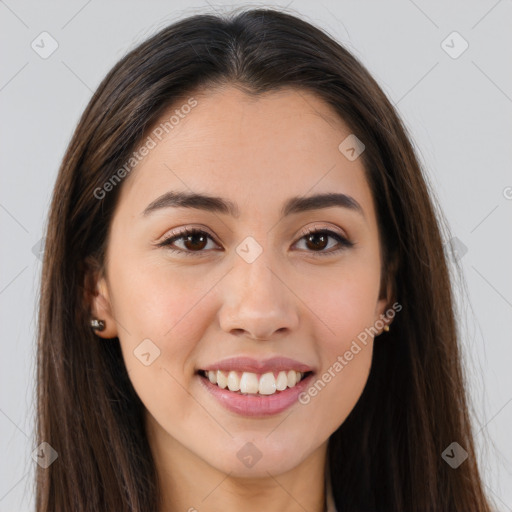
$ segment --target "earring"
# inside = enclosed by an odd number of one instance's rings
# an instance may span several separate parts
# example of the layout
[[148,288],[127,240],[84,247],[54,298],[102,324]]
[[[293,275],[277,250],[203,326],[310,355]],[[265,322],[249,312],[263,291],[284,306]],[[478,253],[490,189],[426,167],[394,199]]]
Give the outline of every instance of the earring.
[[383,328],[384,331],[389,332],[390,328],[388,324],[386,324]]
[[105,329],[105,323],[103,320],[93,319],[90,322],[90,324],[93,330],[102,331]]

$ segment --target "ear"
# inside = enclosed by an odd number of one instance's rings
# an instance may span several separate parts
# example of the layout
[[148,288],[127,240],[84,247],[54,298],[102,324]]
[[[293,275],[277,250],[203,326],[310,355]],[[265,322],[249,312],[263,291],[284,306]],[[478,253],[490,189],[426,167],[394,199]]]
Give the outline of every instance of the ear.
[[101,338],[110,339],[118,336],[117,328],[110,298],[109,287],[106,277],[102,268],[100,267],[95,258],[89,257],[85,263],[84,289],[85,293],[85,299],[90,311],[90,320],[95,319],[102,320],[105,324],[104,331],[94,330],[94,333]]
[[383,265],[381,276],[381,281],[379,298],[377,302],[375,314],[375,320],[382,320],[389,326],[393,320],[386,317],[386,312],[396,301],[396,277],[398,266],[398,256],[395,252],[390,259],[389,263],[386,267]]

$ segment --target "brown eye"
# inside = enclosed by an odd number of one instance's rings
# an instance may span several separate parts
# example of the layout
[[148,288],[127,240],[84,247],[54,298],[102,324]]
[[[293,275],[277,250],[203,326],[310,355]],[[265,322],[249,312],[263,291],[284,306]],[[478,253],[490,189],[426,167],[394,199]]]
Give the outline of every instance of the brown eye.
[[[165,239],[157,245],[160,247],[166,247],[173,252],[188,255],[202,255],[208,252],[207,247],[209,239],[216,245],[212,237],[206,231],[195,229],[186,229],[181,232]],[[306,251],[320,256],[325,255],[332,255],[344,249],[352,247],[354,244],[336,232],[326,229],[315,230],[313,229],[304,234],[299,241],[305,240]],[[334,239],[339,247],[331,250],[336,244],[329,246],[329,239]],[[181,243],[182,247],[176,245],[177,241]]]
[[[352,247],[354,243],[349,241],[338,233],[327,229],[322,229],[318,230],[309,230],[299,241],[305,240],[305,245],[309,252],[319,253],[317,255],[330,255],[338,252],[346,248]],[[337,241],[339,248],[334,250],[324,250],[328,247],[329,239],[333,239]],[[333,247],[337,247],[335,243]],[[329,248],[333,248],[332,244]]]
[[328,243],[329,236],[324,233],[318,232],[306,236],[306,243],[307,247],[313,250],[324,250]]
[[[168,249],[174,252],[187,254],[188,255],[196,253],[198,254],[203,253],[208,243],[208,239],[213,240],[211,236],[204,231],[195,229],[186,229],[180,233],[167,238],[157,245],[160,247],[168,247]],[[182,242],[184,248],[177,247],[173,247],[177,242]]]
[[189,250],[194,251],[198,250],[202,250],[206,246],[208,237],[200,233],[192,234],[180,238],[183,238],[185,247]]

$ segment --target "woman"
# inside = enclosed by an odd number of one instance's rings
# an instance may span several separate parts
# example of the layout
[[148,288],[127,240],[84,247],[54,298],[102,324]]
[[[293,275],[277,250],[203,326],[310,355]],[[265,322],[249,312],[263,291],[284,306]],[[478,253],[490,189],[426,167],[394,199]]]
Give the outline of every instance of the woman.
[[59,455],[45,468],[37,468],[37,511],[45,511],[307,510],[312,511],[490,511],[478,470],[461,366],[446,258],[429,191],[405,129],[388,99],[360,62],[319,29],[292,15],[256,8],[224,18],[198,14],[167,27],[124,57],[102,82],[82,116],[63,161],[56,184],[48,224],[41,293],[38,365],[38,438]]

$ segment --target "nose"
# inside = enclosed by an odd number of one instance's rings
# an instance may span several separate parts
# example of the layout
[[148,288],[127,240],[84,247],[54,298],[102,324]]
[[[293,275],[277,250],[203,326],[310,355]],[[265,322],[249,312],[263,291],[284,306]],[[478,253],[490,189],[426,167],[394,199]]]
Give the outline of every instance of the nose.
[[219,315],[220,325],[224,332],[237,336],[243,336],[257,340],[268,340],[275,339],[279,334],[282,336],[294,331],[299,323],[299,310],[296,296],[293,292],[293,283],[288,283],[283,271],[270,264],[270,260],[264,251],[254,262],[248,263],[240,258],[233,269],[223,281],[222,290],[223,303]]

